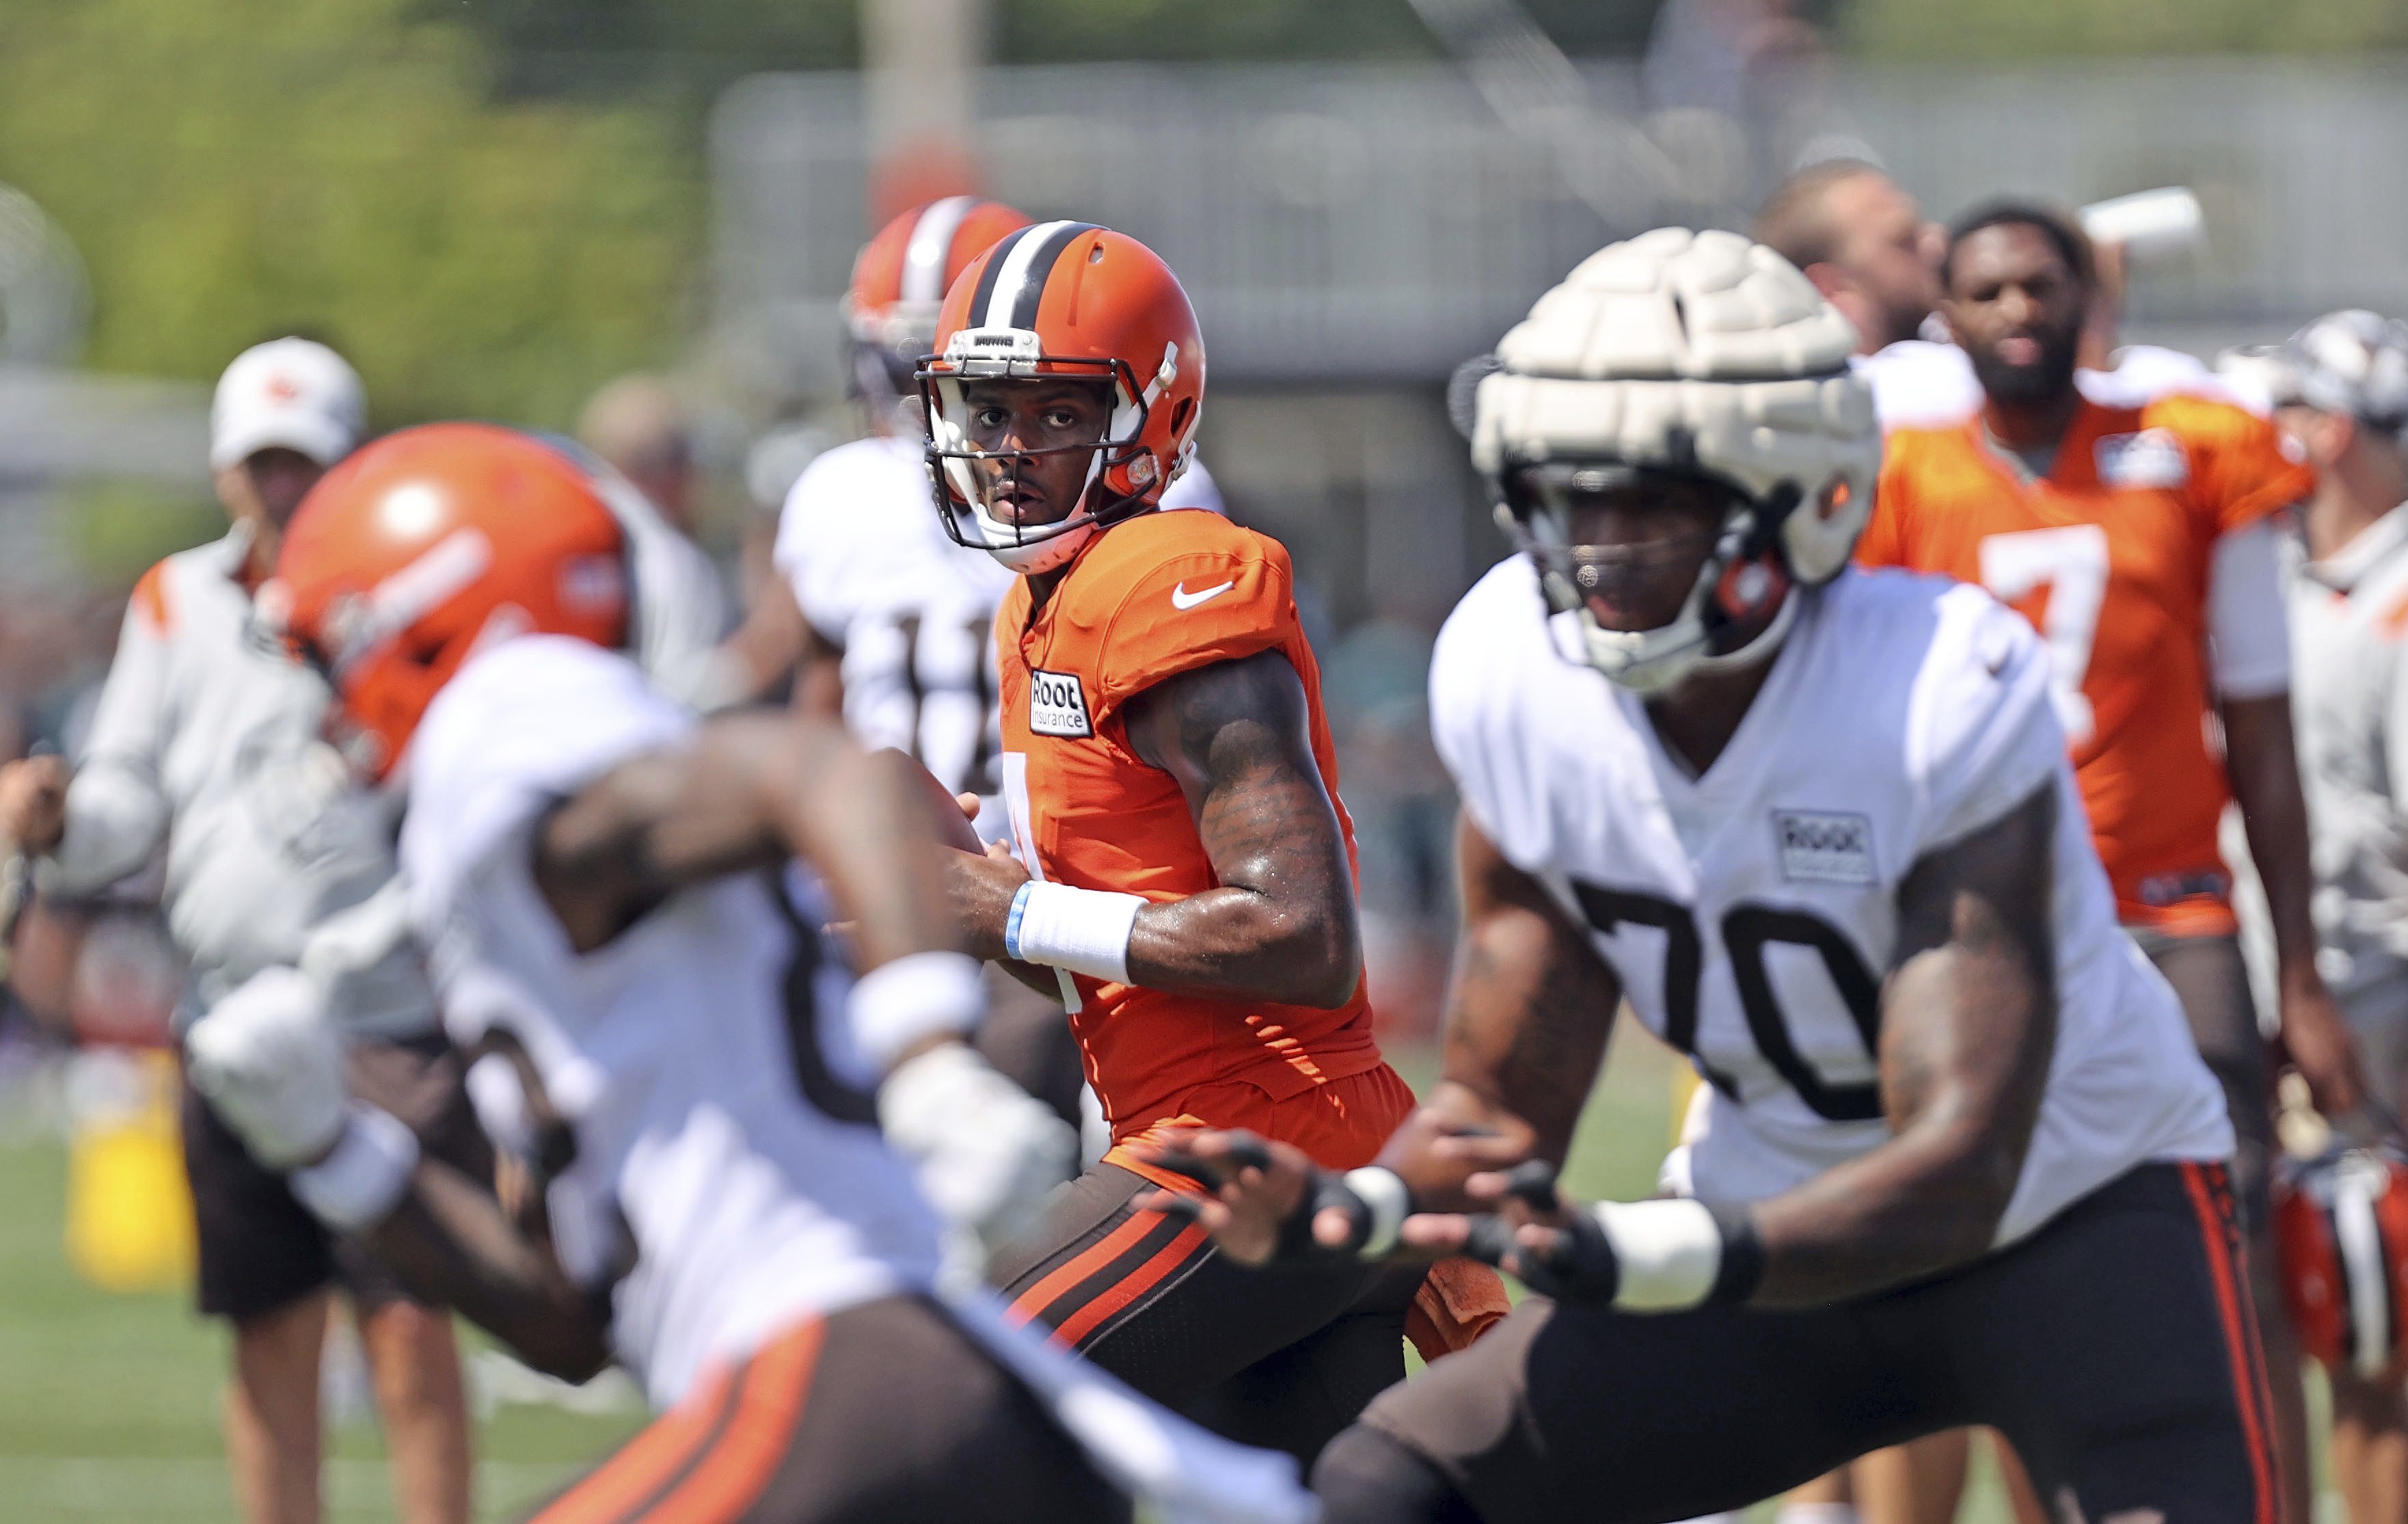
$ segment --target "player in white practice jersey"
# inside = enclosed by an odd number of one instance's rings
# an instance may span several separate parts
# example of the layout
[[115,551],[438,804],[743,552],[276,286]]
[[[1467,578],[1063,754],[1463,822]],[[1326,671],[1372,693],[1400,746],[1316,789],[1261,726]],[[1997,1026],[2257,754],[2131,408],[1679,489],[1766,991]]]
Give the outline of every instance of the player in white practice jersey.
[[[2275,1489],[2225,1163],[2232,1133],[2166,984],[2118,931],[2050,706],[2047,654],[2026,624],[1974,587],[1847,568],[1880,459],[1869,388],[1844,365],[1854,334],[1791,266],[1735,235],[1663,230],[1594,255],[1505,338],[1478,396],[1474,451],[1521,550],[1466,596],[1440,637],[1432,672],[1433,729],[1465,799],[1460,835],[1465,915],[1443,1076],[1373,1169],[1333,1178],[1241,1134],[1191,1143],[1189,1164],[1225,1182],[1206,1219],[1237,1254],[1483,1250],[1541,1291],[1486,1339],[1384,1396],[1323,1455],[1314,1477],[1332,1523],[1583,1518],[1639,1524],[1747,1504],[1878,1445],[1977,1421],[2006,1431],[2063,1517],[2269,1521]],[[1668,1199],[1583,1207],[1553,1186],[1623,997],[1650,1028],[1692,1057],[1712,1095],[1666,1172]]]
[[[402,872],[453,1036],[490,1056],[473,1085],[480,1115],[528,1172],[511,1209],[416,1146],[408,1131],[371,1106],[346,1104],[318,991],[303,972],[271,969],[228,998],[192,1031],[194,1080],[309,1208],[552,1373],[580,1378],[615,1358],[668,1414],[538,1519],[743,1524],[956,1517],[1073,1521],[1125,1518],[1130,1489],[1163,1493],[1174,1517],[1297,1520],[1300,1500],[1281,1461],[1211,1441],[1003,1324],[992,1301],[935,1301],[938,1223],[875,1124],[903,1085],[941,1087],[980,1006],[977,966],[949,944],[933,803],[924,783],[807,719],[758,712],[706,723],[663,695],[619,647],[629,633],[624,533],[583,475],[557,453],[505,429],[451,424],[389,436],[328,478],[293,523],[273,584],[288,640],[330,677],[380,780],[407,780]],[[816,932],[785,905],[796,858],[823,870],[866,973],[848,998],[853,1032],[888,1079],[875,1102],[830,1085],[810,1057]]]

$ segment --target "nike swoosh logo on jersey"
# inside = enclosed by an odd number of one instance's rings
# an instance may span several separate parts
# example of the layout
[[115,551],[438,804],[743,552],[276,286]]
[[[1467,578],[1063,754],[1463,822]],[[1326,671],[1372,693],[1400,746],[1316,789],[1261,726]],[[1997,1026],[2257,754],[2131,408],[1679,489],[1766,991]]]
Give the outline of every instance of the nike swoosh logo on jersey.
[[1190,610],[1232,589],[1235,584],[1233,579],[1214,586],[1190,595],[1184,588],[1183,580],[1174,586],[1171,598],[1175,608],[1182,611]]

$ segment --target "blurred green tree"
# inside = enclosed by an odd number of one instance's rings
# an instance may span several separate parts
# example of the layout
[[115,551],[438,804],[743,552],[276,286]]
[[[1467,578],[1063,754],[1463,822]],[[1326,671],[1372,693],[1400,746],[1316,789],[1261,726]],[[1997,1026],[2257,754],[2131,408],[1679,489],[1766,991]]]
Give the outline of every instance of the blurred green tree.
[[415,14],[409,0],[10,0],[0,7],[0,178],[28,190],[74,237],[90,267],[95,322],[85,359],[97,368],[208,379],[243,345],[281,332],[310,332],[339,345],[362,367],[379,425],[461,413],[560,424],[595,383],[624,368],[669,359],[681,332],[685,284],[702,244],[700,172],[666,110],[639,93],[607,103],[497,100],[493,43],[474,28]]

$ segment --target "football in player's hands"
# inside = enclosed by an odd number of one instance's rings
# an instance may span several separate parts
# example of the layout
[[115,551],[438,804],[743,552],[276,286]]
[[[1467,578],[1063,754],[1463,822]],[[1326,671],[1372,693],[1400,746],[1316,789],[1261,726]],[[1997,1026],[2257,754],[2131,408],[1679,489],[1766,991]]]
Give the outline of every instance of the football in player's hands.
[[346,1118],[346,1093],[341,1071],[341,1042],[324,1010],[322,990],[316,981],[290,967],[271,967],[251,977],[194,1024],[186,1036],[186,1063],[192,1083],[263,1166],[277,1172],[295,1169],[323,1158],[341,1135]]

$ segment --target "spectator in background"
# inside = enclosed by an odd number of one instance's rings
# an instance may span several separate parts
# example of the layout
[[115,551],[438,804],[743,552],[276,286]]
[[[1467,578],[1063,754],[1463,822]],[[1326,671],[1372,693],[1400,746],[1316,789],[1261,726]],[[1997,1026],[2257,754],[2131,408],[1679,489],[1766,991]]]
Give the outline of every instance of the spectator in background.
[[[2289,628],[2296,655],[2292,697],[2312,837],[2317,960],[2365,1054],[2367,1087],[2396,1116],[2408,1094],[2408,659],[2403,659],[2401,609],[2408,601],[2408,325],[2363,310],[2331,313],[2293,336],[2271,377],[2278,424],[2319,474],[2300,519],[2304,556],[2293,558],[2288,591]],[[2334,1368],[2330,1459],[2352,1520],[2408,1519],[2408,1402],[2398,1385],[2378,1386]]]
[[652,375],[632,374],[608,382],[591,397],[578,419],[577,435],[582,443],[642,492],[671,527],[690,539],[695,535],[698,483],[692,428],[685,409],[666,381]]
[[[244,352],[221,378],[211,414],[210,466],[233,526],[222,539],[168,556],[137,583],[78,768],[41,755],[0,767],[0,839],[43,859],[36,882],[49,898],[90,901],[165,853],[163,898],[170,928],[191,969],[181,1014],[194,1019],[263,967],[295,963],[321,974],[350,1042],[355,1078],[426,1131],[428,1146],[490,1176],[493,1161],[467,1119],[456,1060],[437,1030],[432,991],[402,918],[390,825],[380,803],[350,788],[345,762],[322,737],[329,693],[322,678],[290,660],[257,620],[252,597],[273,566],[284,525],[313,484],[357,443],[365,421],[361,383],[349,364],[322,344],[285,338]],[[357,1246],[338,1244],[187,1086],[183,1146],[200,1231],[200,1310],[234,1324],[233,1376],[225,1405],[226,1442],[237,1501],[251,1524],[314,1524],[320,1516],[320,1373],[333,1285],[350,1292],[373,1380],[404,1524],[465,1524],[470,1508],[469,1445],[460,1363],[449,1313],[415,1302]]]
[[778,525],[774,514],[752,514],[745,524],[738,559],[744,616],[731,632],[724,582],[717,568],[695,543],[702,486],[692,421],[669,383],[654,376],[631,375],[608,383],[594,395],[580,417],[579,439],[623,481],[604,483],[603,494],[629,535],[635,568],[643,663],[666,691],[705,712],[750,702],[782,701],[804,641],[804,624],[771,557]]
[[726,597],[718,568],[692,537],[700,493],[692,429],[687,413],[666,381],[632,374],[607,383],[581,412],[578,431],[597,489],[626,534],[636,597],[636,655],[665,693],[706,712],[755,697],[750,668],[723,646],[729,625]]
[[1947,424],[1971,415],[1980,408],[1982,393],[1960,350],[1921,337],[1941,298],[1939,269],[1946,240],[1943,229],[1924,218],[1916,202],[1882,169],[1863,160],[1842,158],[1811,164],[1776,187],[1758,211],[1753,236],[1795,265],[1856,326],[1859,337],[1855,366],[1874,387],[1876,411],[1885,428]]

